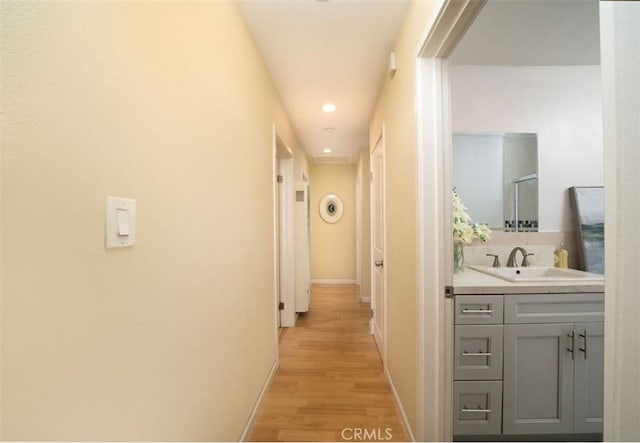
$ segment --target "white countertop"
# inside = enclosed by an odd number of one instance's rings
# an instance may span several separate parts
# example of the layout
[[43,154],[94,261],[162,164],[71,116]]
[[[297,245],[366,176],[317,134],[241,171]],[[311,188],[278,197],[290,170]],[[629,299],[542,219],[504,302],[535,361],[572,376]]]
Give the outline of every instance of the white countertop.
[[534,293],[538,294],[551,293],[599,293],[604,292],[604,283],[587,281],[583,282],[539,282],[513,283],[466,267],[464,270],[454,275],[453,278],[454,295],[481,294],[529,294]]

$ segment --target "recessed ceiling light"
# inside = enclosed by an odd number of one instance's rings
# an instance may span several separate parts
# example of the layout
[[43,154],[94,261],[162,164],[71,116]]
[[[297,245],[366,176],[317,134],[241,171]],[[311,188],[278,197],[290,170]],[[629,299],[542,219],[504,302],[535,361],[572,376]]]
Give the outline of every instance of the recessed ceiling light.
[[323,129],[323,131],[326,133],[333,133],[337,130],[335,128],[331,127],[328,127]]
[[322,109],[324,112],[331,113],[335,111],[336,109],[336,105],[332,103],[325,103],[322,107]]
[[331,148],[325,148],[321,151],[324,153],[328,154],[333,152]]

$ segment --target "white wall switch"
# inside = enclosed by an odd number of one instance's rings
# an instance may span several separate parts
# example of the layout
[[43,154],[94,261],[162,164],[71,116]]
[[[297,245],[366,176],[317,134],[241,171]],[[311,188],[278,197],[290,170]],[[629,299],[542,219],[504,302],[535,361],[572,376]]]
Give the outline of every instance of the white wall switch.
[[135,245],[136,223],[136,200],[123,198],[111,197],[107,197],[106,202],[105,245],[107,249],[113,248],[130,247]]

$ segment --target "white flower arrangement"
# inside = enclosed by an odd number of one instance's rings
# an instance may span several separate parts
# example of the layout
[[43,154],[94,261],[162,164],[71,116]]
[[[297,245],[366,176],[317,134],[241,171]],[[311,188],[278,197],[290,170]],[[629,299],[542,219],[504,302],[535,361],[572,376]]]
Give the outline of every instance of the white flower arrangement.
[[486,224],[471,223],[473,222],[455,189],[452,189],[453,221],[453,239],[454,243],[459,245],[471,243],[476,238],[486,243],[491,237],[491,231]]

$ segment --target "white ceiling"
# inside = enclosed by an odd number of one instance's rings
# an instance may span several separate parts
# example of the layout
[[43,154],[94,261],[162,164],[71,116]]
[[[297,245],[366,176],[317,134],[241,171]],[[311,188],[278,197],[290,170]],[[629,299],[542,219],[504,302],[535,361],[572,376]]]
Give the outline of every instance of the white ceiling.
[[598,0],[490,0],[485,6],[449,59],[453,64],[464,65],[543,65],[600,65]]
[[[331,147],[336,158],[355,160],[361,148],[368,146],[368,126],[386,71],[388,57],[393,48],[406,8],[407,0],[240,0],[240,5],[302,145],[311,158],[322,153],[322,148]],[[508,65],[580,65],[599,64],[598,0],[489,0],[450,58],[453,64]],[[320,109],[324,102],[334,102],[338,110],[330,115]],[[327,127],[336,129],[334,133],[324,132]]]
[[[388,57],[393,48],[406,8],[407,0],[240,0],[240,5],[282,100],[288,115],[305,150],[311,157],[322,153],[323,147],[333,148],[333,154],[350,158],[352,162],[357,160],[357,154],[362,147],[367,147],[369,122],[386,72]],[[330,115],[320,110],[324,102],[334,102],[338,109]],[[335,128],[335,133],[328,133],[323,130],[328,127]]]

